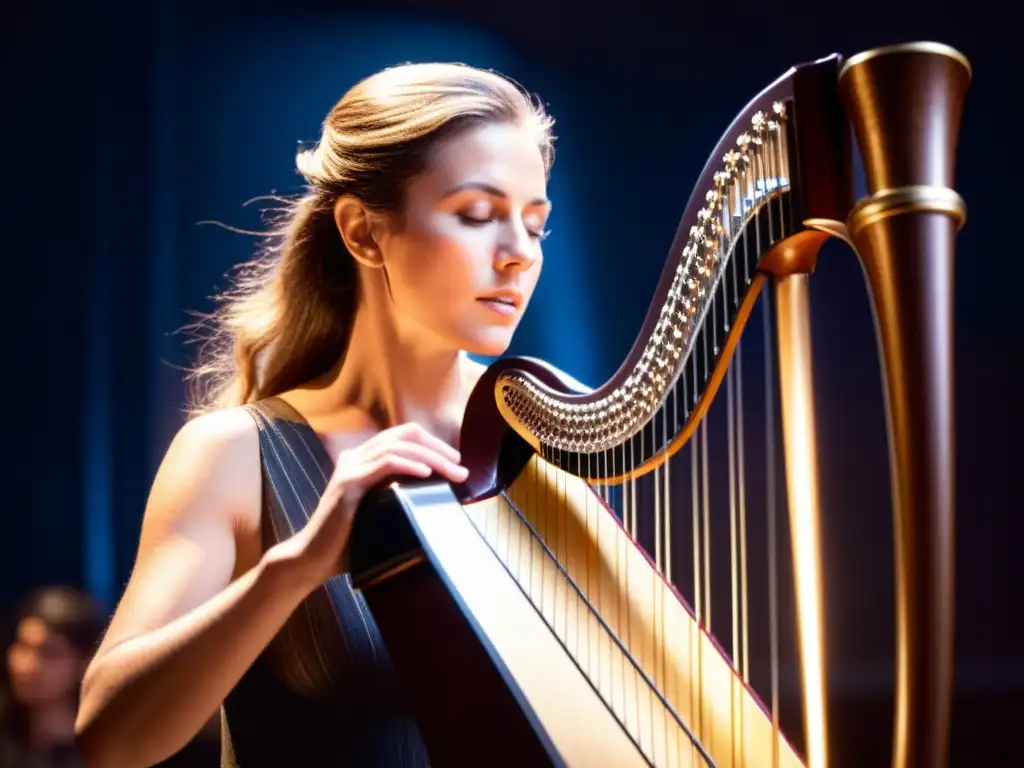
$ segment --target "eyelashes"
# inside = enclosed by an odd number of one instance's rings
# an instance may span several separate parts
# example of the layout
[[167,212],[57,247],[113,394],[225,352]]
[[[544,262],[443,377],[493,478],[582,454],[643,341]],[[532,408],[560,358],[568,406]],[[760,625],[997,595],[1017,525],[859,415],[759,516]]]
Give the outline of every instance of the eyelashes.
[[[496,221],[495,217],[481,218],[475,217],[462,213],[456,215],[464,225],[475,227],[481,227]],[[545,240],[550,234],[550,230],[543,230],[539,231],[528,230],[529,235],[533,238],[539,241]]]

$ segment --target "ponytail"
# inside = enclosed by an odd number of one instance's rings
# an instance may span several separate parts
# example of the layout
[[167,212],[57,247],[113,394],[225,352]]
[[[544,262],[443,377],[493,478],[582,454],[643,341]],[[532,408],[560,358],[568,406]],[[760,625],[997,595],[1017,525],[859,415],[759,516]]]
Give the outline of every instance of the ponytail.
[[192,412],[197,413],[252,402],[285,392],[329,371],[346,348],[355,311],[357,285],[354,262],[337,231],[333,214],[333,197],[314,191],[287,205],[282,225],[272,234],[270,247],[257,259],[244,265],[231,291],[219,297],[223,305],[210,318],[216,331],[202,349],[201,362],[192,374]]

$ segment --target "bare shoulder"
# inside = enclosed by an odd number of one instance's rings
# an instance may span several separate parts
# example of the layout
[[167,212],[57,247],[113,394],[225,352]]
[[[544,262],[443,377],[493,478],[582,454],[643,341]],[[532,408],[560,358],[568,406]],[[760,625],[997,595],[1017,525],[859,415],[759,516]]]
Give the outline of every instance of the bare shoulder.
[[[243,407],[234,407],[204,413],[187,421],[176,433],[167,452],[167,459],[190,457],[188,463],[207,470],[229,468],[252,457],[254,451],[258,452],[258,429],[255,421]],[[217,466],[208,466],[211,461]]]
[[96,658],[126,639],[151,631],[182,615],[216,594],[258,557],[254,543],[259,541],[259,513],[261,497],[258,430],[255,422],[243,408],[231,408],[198,416],[185,423],[173,437],[156,474],[143,515],[135,563],[128,583]]
[[170,492],[175,498],[182,499],[182,492],[191,503],[229,516],[235,522],[245,525],[258,520],[260,492],[259,438],[257,424],[244,408],[236,407],[209,412],[190,419],[176,433],[165,455],[155,479],[150,501],[154,513],[159,515],[164,491]]

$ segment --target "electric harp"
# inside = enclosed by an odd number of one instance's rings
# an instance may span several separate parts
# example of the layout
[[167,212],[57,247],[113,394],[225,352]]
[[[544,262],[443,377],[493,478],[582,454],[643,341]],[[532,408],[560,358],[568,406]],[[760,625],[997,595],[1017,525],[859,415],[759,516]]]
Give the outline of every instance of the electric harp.
[[[435,766],[823,766],[842,755],[829,755],[819,529],[829,522],[819,512],[807,282],[822,243],[832,236],[849,242],[861,261],[876,322],[890,446],[896,582],[896,676],[893,766],[945,766],[953,671],[953,520],[952,287],[955,240],[965,218],[965,204],[953,188],[955,148],[971,68],[963,55],[941,44],[915,43],[871,50],[844,61],[837,55],[793,68],[754,98],[727,128],[690,197],[642,328],[627,359],[608,382],[590,391],[544,362],[526,358],[502,359],[489,368],[469,400],[460,446],[471,475],[461,488],[434,481],[394,482],[366,499],[356,519],[352,542],[353,582],[363,592],[414,705]],[[775,532],[773,469],[753,471],[756,445],[744,441],[742,336],[757,300],[772,304],[763,326],[776,334],[765,361],[768,382],[778,382],[779,524],[788,528],[803,746],[780,731],[778,677],[777,562],[754,577],[747,554]],[[708,415],[720,407],[726,410],[728,492],[710,504]],[[851,128],[864,160],[869,196],[853,201]],[[755,644],[770,646],[770,681],[753,681]],[[753,637],[747,615],[771,607],[768,637]],[[711,570],[728,572],[725,612],[711,591]],[[729,531],[724,551],[709,531]],[[755,508],[761,531],[753,540]],[[754,490],[769,498],[757,507]],[[767,406],[768,433],[776,428]]]

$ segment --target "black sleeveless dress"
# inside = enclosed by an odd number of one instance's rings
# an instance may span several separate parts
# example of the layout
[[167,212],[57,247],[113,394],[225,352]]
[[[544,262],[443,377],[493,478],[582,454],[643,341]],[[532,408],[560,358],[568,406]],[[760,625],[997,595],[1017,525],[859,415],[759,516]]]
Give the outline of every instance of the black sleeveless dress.
[[[332,766],[418,768],[430,765],[409,705],[363,597],[352,590],[348,577],[337,577],[310,594],[226,698],[222,708],[222,768],[261,768],[265,766]],[[318,436],[297,412],[280,399],[272,398],[245,407],[258,424],[263,483],[262,522],[265,549],[303,527],[317,504],[334,466]]]

